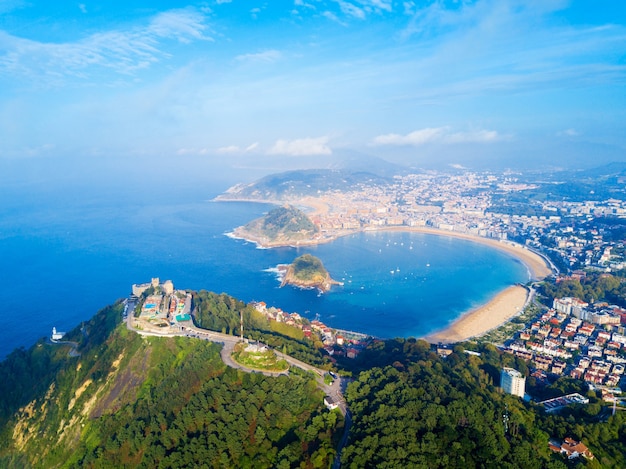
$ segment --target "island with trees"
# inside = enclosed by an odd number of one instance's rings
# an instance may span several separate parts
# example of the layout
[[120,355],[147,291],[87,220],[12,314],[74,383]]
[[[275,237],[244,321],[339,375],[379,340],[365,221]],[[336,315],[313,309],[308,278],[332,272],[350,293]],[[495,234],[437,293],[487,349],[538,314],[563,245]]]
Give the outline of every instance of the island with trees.
[[280,265],[278,268],[282,275],[281,287],[287,285],[291,285],[303,288],[316,288],[321,292],[327,292],[331,289],[332,285],[344,285],[340,282],[333,280],[319,258],[308,253],[298,257],[290,265]]

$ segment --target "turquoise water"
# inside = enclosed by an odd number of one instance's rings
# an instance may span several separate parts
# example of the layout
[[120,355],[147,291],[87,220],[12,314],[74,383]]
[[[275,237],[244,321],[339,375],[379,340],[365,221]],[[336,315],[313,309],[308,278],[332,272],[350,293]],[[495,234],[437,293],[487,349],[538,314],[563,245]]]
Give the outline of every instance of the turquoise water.
[[[40,200],[17,207],[5,206],[0,212],[0,278],[4,289],[1,358],[18,346],[29,346],[38,338],[50,334],[53,326],[65,331],[89,318],[100,308],[130,294],[131,283],[143,283],[154,277],[172,280],[177,288],[204,289],[231,294],[245,301],[260,300],[289,312],[296,311],[312,319],[317,315],[330,326],[369,333],[380,337],[421,336],[444,327],[464,312],[488,301],[494,294],[512,284],[527,281],[526,267],[508,255],[483,245],[464,240],[426,234],[393,232],[363,233],[341,238],[332,243],[309,248],[257,249],[253,244],[227,237],[225,233],[267,211],[269,205],[246,203],[214,203],[197,196],[194,201],[146,200],[132,204],[108,200],[70,201],[61,204]],[[326,294],[289,287],[281,288],[272,268],[308,251],[321,258],[333,278],[345,282]]]

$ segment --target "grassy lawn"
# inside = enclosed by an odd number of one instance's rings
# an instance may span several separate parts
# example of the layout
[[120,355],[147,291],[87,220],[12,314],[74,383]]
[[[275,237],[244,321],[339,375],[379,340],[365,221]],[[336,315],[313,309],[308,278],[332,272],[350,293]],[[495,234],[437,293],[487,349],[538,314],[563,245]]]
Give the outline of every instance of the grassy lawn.
[[243,343],[239,343],[235,347],[233,354],[233,359],[240,364],[247,367],[264,371],[278,372],[285,371],[289,368],[288,363],[282,359],[279,360],[273,350],[265,348],[259,349],[251,345]]

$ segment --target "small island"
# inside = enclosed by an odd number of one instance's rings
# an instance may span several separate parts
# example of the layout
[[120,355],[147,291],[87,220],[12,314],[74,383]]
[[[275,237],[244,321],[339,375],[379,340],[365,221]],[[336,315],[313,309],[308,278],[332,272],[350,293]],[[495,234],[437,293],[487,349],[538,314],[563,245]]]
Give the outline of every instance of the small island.
[[305,254],[295,259],[292,264],[277,266],[282,275],[282,280],[281,287],[288,284],[303,288],[316,288],[321,292],[328,292],[332,285],[343,285],[343,283],[333,280],[328,272],[323,265],[320,259],[310,254]]

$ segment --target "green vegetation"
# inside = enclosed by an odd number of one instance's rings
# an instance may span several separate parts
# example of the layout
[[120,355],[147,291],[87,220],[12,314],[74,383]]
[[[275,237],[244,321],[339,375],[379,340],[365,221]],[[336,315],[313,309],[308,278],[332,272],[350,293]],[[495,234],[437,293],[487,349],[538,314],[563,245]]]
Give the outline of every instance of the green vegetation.
[[327,278],[328,274],[320,259],[310,254],[305,254],[295,259],[291,265],[293,269],[293,274],[296,279],[303,281],[311,281],[316,282],[323,281]]
[[579,280],[575,278],[561,281],[560,283],[544,282],[541,286],[540,292],[545,295],[550,307],[554,298],[571,297],[576,297],[590,303],[597,301],[606,301],[619,306],[626,307],[626,278],[603,273],[588,273],[585,279]]
[[289,369],[288,363],[283,359],[279,360],[276,354],[273,350],[269,349],[262,351],[252,351],[248,350],[249,346],[246,344],[240,343],[236,345],[233,355],[235,361],[249,368],[273,372],[282,372]]
[[[38,344],[28,351],[20,350],[0,364],[5,377],[2,390],[20,389],[22,396],[4,391],[0,396],[0,407],[3,411],[0,444],[0,467],[285,467],[328,467],[334,456],[335,436],[341,433],[342,420],[322,407],[323,394],[317,388],[315,381],[304,374],[274,378],[237,371],[226,367],[219,356],[219,346],[200,340],[185,338],[143,338],[118,324],[122,308],[120,304],[101,310],[84,328],[84,333],[78,329],[68,334],[79,343],[80,357],[69,357],[69,346]],[[35,383],[35,391],[26,390]]]
[[[572,466],[561,456],[548,450],[548,438],[563,438],[567,436],[584,441],[596,456],[596,461],[581,460],[574,464],[592,467],[626,467],[626,451],[622,443],[626,435],[626,414],[621,412],[612,417],[599,418],[601,411],[600,404],[568,410],[560,415],[548,415],[540,408],[509,395],[502,394],[498,386],[501,366],[511,366],[527,372],[520,360],[511,355],[501,354],[491,345],[480,346],[481,357],[466,354],[462,346],[456,346],[453,353],[445,359],[439,358],[424,341],[397,339],[383,342],[374,342],[355,362],[356,369],[364,369],[348,387],[345,397],[354,417],[348,444],[342,453],[342,467],[354,468],[369,467],[463,468],[467,467],[538,468],[564,468]],[[580,390],[581,382],[571,383],[566,380],[555,386],[554,392],[564,392],[573,389]],[[505,426],[504,415],[509,417]]]
[[321,192],[325,192],[333,190],[343,190],[347,187],[367,187],[388,184],[391,178],[378,176],[371,171],[375,171],[379,173],[387,173],[391,176],[398,174],[398,168],[392,167],[389,163],[378,160],[367,162],[370,171],[317,169],[289,171],[281,173],[268,175],[251,184],[239,186],[228,191],[222,198],[245,198],[257,200],[266,200],[270,201],[301,197],[310,195],[314,196]]
[[342,284],[332,279],[322,263],[321,260],[309,254],[304,254],[293,261],[286,269],[281,286],[288,284],[306,288],[316,288],[323,292],[329,291],[333,284]]
[[250,306],[226,294],[218,294],[202,290],[198,292],[193,292],[193,301],[196,309],[195,315],[196,325],[202,328],[235,335],[240,333],[240,313],[243,313],[245,336],[251,339],[258,340],[282,352],[308,363],[327,369],[330,365],[328,357],[323,355],[312,341],[305,339],[301,329],[281,323],[271,322],[263,315]]
[[[16,350],[0,366],[4,378],[0,386],[0,467],[16,468],[133,467],[230,467],[327,468],[332,464],[344,423],[340,413],[326,411],[314,376],[296,368],[277,378],[227,368],[221,360],[218,345],[186,337],[167,338],[141,337],[119,323],[123,305],[119,303],[99,311],[94,318],[66,336],[76,345],[37,344],[29,350]],[[342,456],[342,467],[414,467],[418,468],[491,467],[513,468],[626,467],[626,411],[614,415],[582,381],[564,377],[546,385],[528,376],[527,387],[539,399],[578,391],[591,399],[588,406],[573,406],[555,415],[546,414],[542,408],[501,392],[498,386],[501,367],[512,367],[529,376],[528,363],[510,354],[502,354],[491,343],[458,344],[447,358],[440,358],[425,341],[411,339],[375,340],[354,359],[337,358],[342,374],[356,377],[344,393],[352,415],[352,426]],[[227,295],[201,291],[193,294],[198,321],[237,333],[242,312],[246,333],[288,354],[330,366],[309,341],[278,334],[264,317],[243,303]],[[582,440],[597,458],[570,462],[548,450],[548,438]],[[238,359],[257,363],[267,358],[256,352],[245,356],[240,349]],[[464,353],[471,346],[480,356]]]
[[254,220],[243,227],[243,236],[247,235],[255,239],[259,238],[271,242],[286,242],[304,240],[309,239],[319,232],[319,228],[312,222],[304,212],[290,205],[278,207],[267,213],[264,217]]

